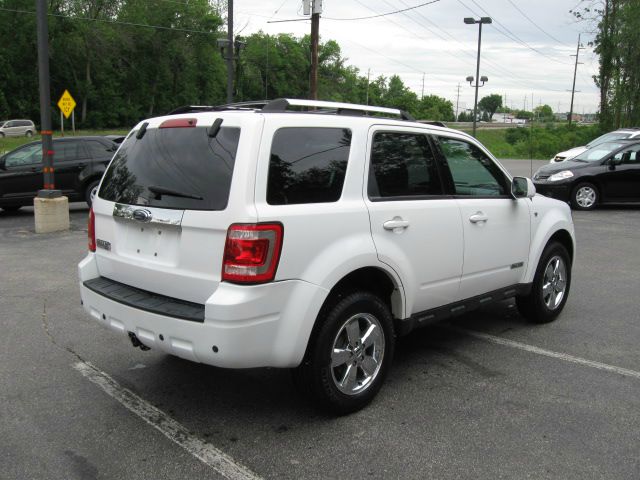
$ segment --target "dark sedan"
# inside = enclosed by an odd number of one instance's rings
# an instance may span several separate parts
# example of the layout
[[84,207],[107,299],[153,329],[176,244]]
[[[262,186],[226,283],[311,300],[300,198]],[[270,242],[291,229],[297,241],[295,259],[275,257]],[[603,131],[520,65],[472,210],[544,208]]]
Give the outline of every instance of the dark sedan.
[[600,144],[586,151],[571,160],[543,166],[535,174],[533,179],[537,192],[543,195],[569,202],[573,208],[581,210],[593,209],[599,204],[640,203],[640,140],[622,140]]
[[[90,205],[93,191],[96,189],[109,161],[118,147],[117,143],[107,138],[98,136],[56,138],[53,142],[55,186],[72,201],[85,201]],[[22,146],[0,157],[0,208],[9,211],[17,210],[22,206],[33,205],[33,199],[43,186],[43,170],[41,142],[33,142]]]

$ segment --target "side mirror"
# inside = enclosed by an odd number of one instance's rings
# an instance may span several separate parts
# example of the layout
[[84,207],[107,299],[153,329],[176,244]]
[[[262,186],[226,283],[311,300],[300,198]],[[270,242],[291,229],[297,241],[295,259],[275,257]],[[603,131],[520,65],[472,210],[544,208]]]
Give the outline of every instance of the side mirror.
[[611,170],[615,170],[615,167],[620,165],[623,163],[624,155],[623,156],[617,157],[615,156],[610,158],[608,162],[609,168]]
[[530,178],[522,177],[514,177],[512,181],[511,188],[511,194],[514,199],[523,198],[532,198],[536,195],[536,190],[534,185]]

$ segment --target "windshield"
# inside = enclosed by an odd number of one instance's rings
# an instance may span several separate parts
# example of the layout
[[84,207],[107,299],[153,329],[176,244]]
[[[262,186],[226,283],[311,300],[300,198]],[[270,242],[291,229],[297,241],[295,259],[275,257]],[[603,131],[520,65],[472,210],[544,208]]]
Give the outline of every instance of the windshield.
[[586,145],[588,149],[606,142],[610,142],[622,139],[630,138],[631,134],[630,132],[611,132],[598,137],[593,140]]
[[224,210],[227,204],[240,133],[240,128],[222,127],[214,138],[209,137],[206,127],[190,128],[150,128],[139,140],[134,133],[126,139],[118,151],[105,174],[98,197],[119,203],[177,209],[204,210]]
[[573,161],[593,162],[597,162],[602,160],[614,151],[618,149],[627,144],[626,142],[606,142],[593,147],[574,158]]

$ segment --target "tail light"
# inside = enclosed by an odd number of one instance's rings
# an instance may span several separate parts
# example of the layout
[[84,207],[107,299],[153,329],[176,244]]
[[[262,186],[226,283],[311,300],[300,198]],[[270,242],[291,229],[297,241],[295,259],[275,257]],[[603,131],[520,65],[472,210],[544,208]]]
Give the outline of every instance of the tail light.
[[87,230],[88,232],[88,247],[89,251],[94,252],[96,251],[95,223],[95,217],[93,209],[91,208],[89,213],[88,226]]
[[234,283],[265,283],[273,280],[277,269],[283,238],[283,225],[278,223],[266,223],[264,224],[235,224],[230,226],[227,232],[222,269],[222,280]]

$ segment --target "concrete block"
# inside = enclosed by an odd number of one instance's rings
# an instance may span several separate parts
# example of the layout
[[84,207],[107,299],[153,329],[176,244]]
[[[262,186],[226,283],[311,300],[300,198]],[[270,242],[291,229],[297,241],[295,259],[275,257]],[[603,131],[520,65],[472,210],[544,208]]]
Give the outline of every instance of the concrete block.
[[56,198],[42,198],[38,197],[34,198],[34,209],[35,229],[36,233],[47,233],[59,231],[68,230],[70,225],[69,216],[68,197],[61,196]]

